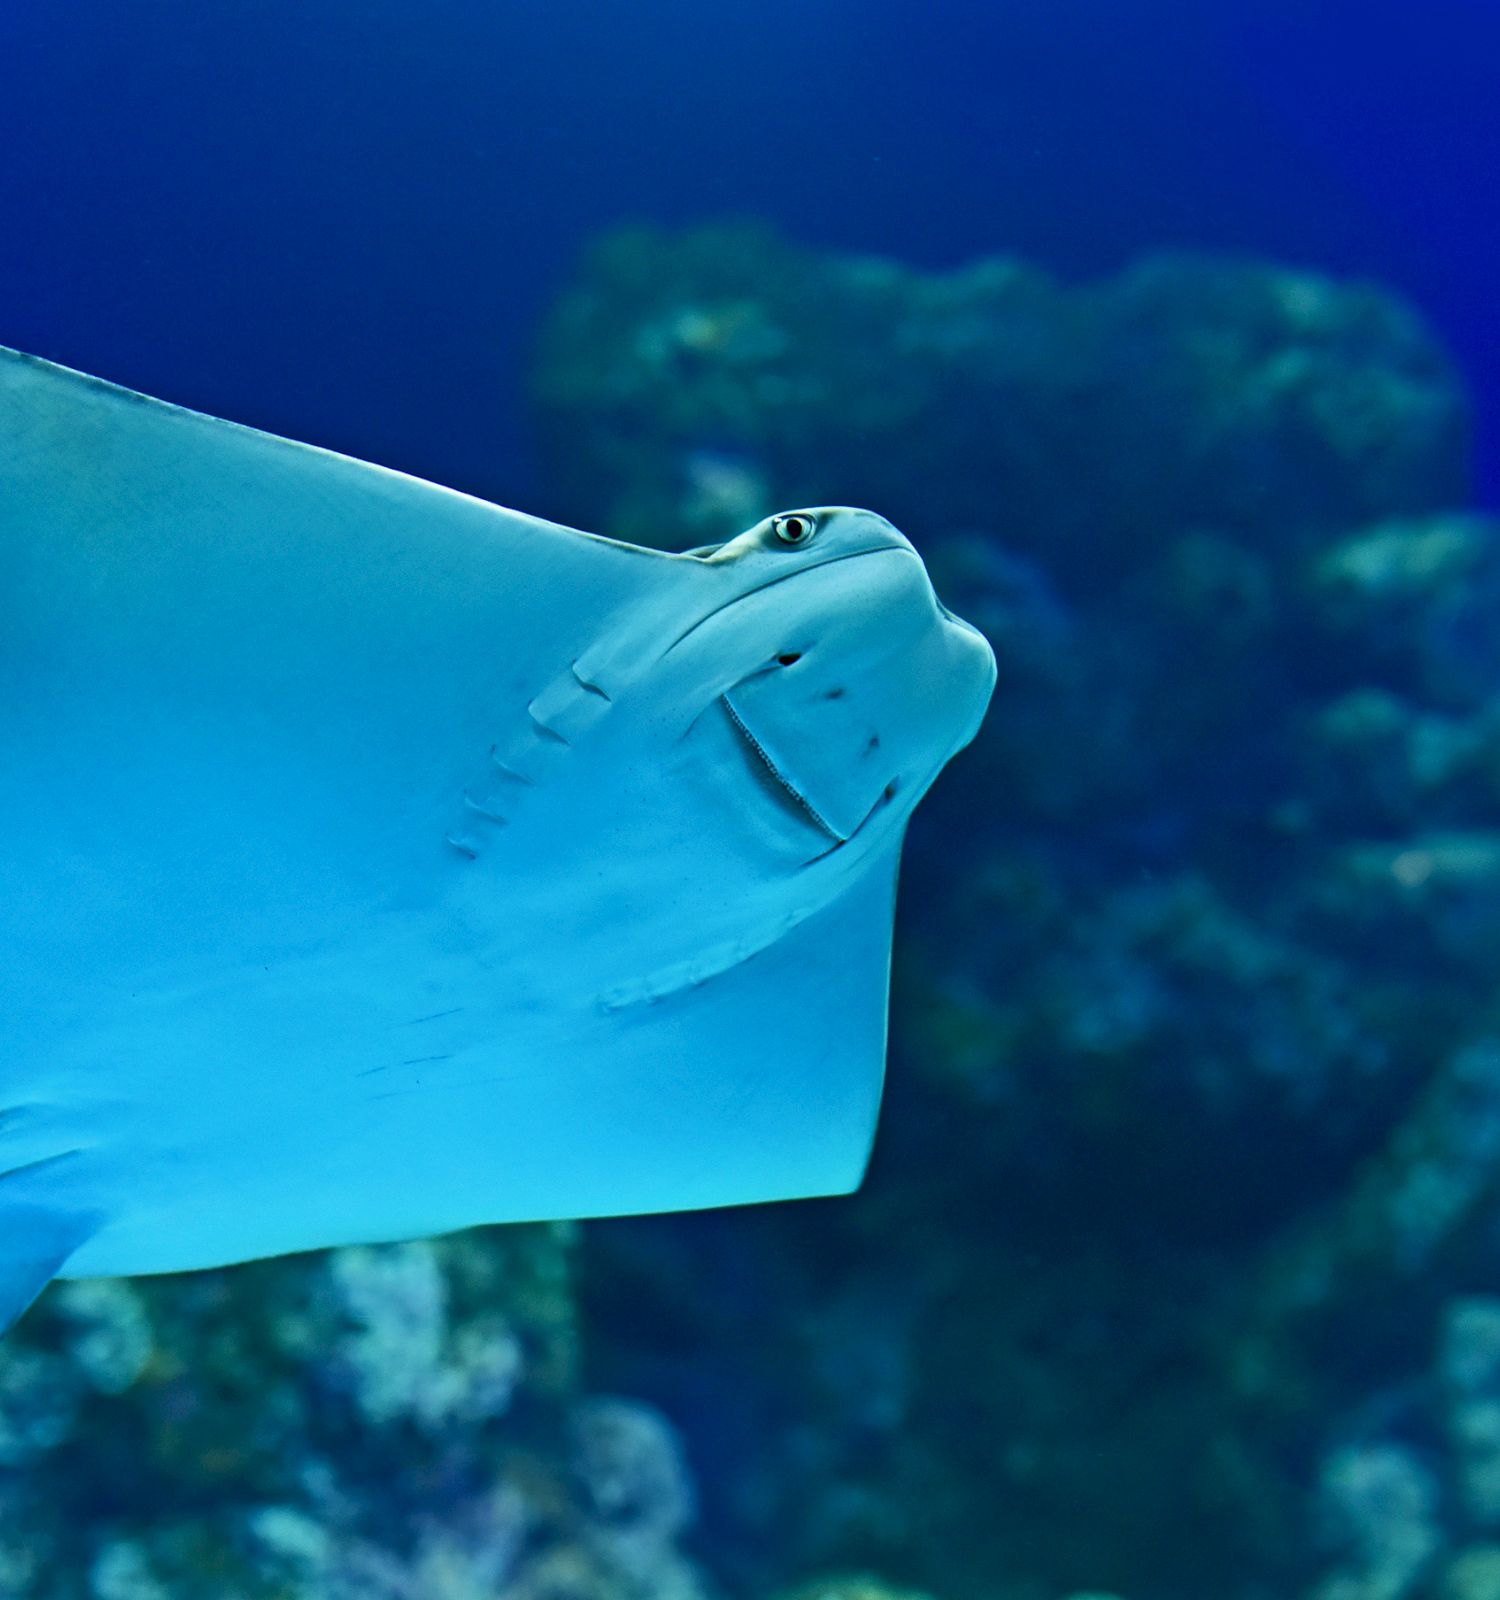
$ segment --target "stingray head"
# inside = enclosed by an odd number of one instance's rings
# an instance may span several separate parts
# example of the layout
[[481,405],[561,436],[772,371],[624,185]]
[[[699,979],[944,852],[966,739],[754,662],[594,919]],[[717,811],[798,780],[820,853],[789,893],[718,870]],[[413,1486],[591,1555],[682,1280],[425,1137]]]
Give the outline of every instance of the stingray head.
[[694,624],[672,647],[717,663],[700,715],[715,720],[762,792],[821,842],[813,857],[836,850],[854,839],[899,826],[947,760],[974,737],[996,681],[993,653],[981,634],[943,608],[913,547],[889,522],[871,512],[847,508],[817,508],[779,514],[701,558],[727,577],[724,602]]

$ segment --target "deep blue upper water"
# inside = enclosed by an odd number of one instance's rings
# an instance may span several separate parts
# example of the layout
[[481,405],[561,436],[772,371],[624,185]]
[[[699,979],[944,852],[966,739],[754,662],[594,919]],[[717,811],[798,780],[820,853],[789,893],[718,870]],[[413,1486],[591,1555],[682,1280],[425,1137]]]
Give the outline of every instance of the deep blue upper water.
[[769,217],[809,244],[870,250],[936,266],[1012,249],[1070,278],[1105,272],[1143,250],[1179,245],[1248,252],[1388,281],[1420,304],[1459,354],[1478,396],[1485,498],[1500,490],[1500,326],[1493,305],[1500,217],[1492,187],[1500,135],[1500,12],[1487,0],[1313,5],[1306,0],[791,0],[645,0],[468,0],[309,4],[291,0],[85,0],[66,8],[15,0],[0,10],[0,339],[167,396],[516,502],[527,497],[529,466],[518,391],[535,320],[586,238],[620,219],[686,222],[733,212]]

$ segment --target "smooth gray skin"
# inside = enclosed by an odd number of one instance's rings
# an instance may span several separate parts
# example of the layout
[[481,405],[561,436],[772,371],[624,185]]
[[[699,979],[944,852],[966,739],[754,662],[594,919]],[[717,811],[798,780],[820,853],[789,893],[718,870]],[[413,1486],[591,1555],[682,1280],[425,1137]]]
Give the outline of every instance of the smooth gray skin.
[[342,1243],[418,1236],[493,1221],[678,1209],[847,1191],[861,1180],[881,1094],[894,877],[906,818],[939,769],[977,730],[995,679],[989,646],[941,607],[909,542],[871,512],[823,507],[806,546],[787,548],[770,519],[709,554],[667,555],[554,526],[378,468],[181,410],[6,351],[0,372],[0,1327],[52,1276],[172,1271]]

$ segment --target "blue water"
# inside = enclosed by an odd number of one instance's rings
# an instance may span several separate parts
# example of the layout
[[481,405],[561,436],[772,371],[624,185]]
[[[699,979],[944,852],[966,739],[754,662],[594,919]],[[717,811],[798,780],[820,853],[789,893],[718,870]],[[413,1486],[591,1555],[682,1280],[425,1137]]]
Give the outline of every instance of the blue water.
[[[0,1347],[0,1600],[262,1600],[467,1596],[670,1596],[821,1600],[1496,1600],[1500,1583],[1500,522],[1468,513],[1500,502],[1500,0],[186,0],[0,0],[0,341],[177,401],[644,543],[720,537],[744,507],[867,501],[914,536],[945,599],[994,639],[1001,680],[986,727],[914,816],[901,883],[887,1100],[869,1183],[849,1200],[470,1234],[162,1279],[55,1286]],[[1052,295],[1027,274],[975,273],[944,298],[922,274],[1006,253],[1096,295]],[[665,225],[595,263],[539,362],[537,336],[599,236],[634,221]],[[1415,308],[1462,370],[1476,413],[1472,495],[1449,371],[1389,298]],[[729,217],[767,221],[795,245],[749,232],[671,233]],[[1206,251],[1205,263],[1117,277],[1131,260]],[[1282,265],[1378,285],[1368,297]],[[861,274],[850,251],[901,264]]]
[[1489,500],[1500,490],[1500,322],[1492,308],[1500,226],[1492,175],[1500,140],[1500,13],[1488,0],[1310,5],[1303,0],[778,0],[645,0],[456,0],[306,5],[289,0],[85,0],[68,10],[17,0],[0,11],[0,338],[149,390],[512,500],[525,497],[530,463],[516,394],[535,320],[587,236],[622,218],[683,222],[728,212],[770,217],[810,244],[873,250],[936,267],[1011,248],[1071,278],[1099,273],[1161,245],[1231,249],[1376,277],[1408,292],[1454,345],[1480,398],[1480,469]]

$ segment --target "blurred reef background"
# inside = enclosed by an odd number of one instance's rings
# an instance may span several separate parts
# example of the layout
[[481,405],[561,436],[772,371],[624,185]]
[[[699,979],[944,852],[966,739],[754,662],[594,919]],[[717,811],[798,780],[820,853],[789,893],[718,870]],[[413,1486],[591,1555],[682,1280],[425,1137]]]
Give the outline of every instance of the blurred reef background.
[[1162,254],[1078,284],[1006,255],[944,273],[802,245],[753,225],[618,231],[598,241],[548,315],[531,373],[541,509],[582,526],[673,549],[722,539],[773,509],[832,501],[876,506],[919,543],[944,599],[994,640],[1001,681],[986,728],[916,814],[903,875],[888,1101],[868,1186],[848,1199],[691,1216],[497,1230],[167,1280],[57,1285],[0,1349],[0,1595],[17,1600],[1326,1600],[1500,1600],[1500,523],[1473,509],[1470,411],[1453,359],[1414,308],[1381,287],[1229,256]]

